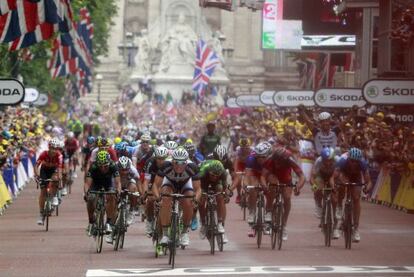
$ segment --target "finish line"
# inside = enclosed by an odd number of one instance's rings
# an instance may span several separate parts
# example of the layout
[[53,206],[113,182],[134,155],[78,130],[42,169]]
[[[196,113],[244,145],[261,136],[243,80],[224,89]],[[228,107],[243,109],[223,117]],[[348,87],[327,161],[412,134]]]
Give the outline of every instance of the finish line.
[[126,276],[183,276],[206,275],[244,275],[248,274],[252,275],[261,274],[339,274],[343,273],[350,274],[391,274],[414,273],[414,266],[260,266],[254,266],[250,267],[210,267],[188,268],[178,268],[174,269],[164,268],[123,269],[92,269],[87,271],[86,276],[89,277],[103,277]]

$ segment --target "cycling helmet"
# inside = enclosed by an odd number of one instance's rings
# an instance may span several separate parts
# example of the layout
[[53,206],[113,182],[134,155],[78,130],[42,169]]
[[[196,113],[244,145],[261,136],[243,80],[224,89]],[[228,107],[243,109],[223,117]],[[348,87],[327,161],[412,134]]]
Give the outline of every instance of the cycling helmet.
[[118,165],[120,169],[129,169],[132,163],[132,162],[129,158],[125,156],[121,156],[118,161]]
[[318,118],[320,121],[325,120],[327,120],[331,118],[331,114],[327,112],[321,112],[318,117]]
[[167,141],[164,146],[168,149],[171,150],[175,150],[178,146],[177,142],[173,141],[169,140],[171,141]]
[[95,143],[96,139],[95,141],[95,137],[91,136],[90,135],[87,139],[87,143],[90,144],[91,144]]
[[103,137],[98,137],[97,142],[97,146],[100,147],[106,147],[108,143],[107,139]]
[[219,159],[217,160],[221,160],[220,161],[224,159],[227,153],[227,152],[226,148],[222,145],[217,145],[214,150],[213,155]]
[[108,152],[106,151],[100,151],[97,153],[96,160],[97,164],[101,166],[104,165],[106,165],[110,163],[110,156]]
[[155,148],[155,157],[158,158],[166,158],[168,155],[168,149],[166,147],[162,146]]
[[251,145],[251,140],[248,138],[241,138],[239,141],[239,146],[242,147],[250,147]]
[[173,160],[178,161],[185,161],[187,160],[189,156],[187,151],[183,148],[178,148],[173,151],[172,156]]
[[121,152],[122,152],[126,150],[126,148],[127,144],[125,142],[121,142],[117,144],[116,143],[114,149],[116,150],[114,151]]
[[60,144],[60,141],[58,140],[59,139],[53,138],[49,141],[49,147],[54,148],[59,148]]
[[74,134],[71,130],[69,133],[68,131],[67,137],[70,138],[74,138]]
[[209,172],[214,175],[218,176],[222,175],[225,171],[225,169],[223,165],[220,161],[216,160],[212,160],[209,166]]
[[141,143],[148,142],[148,144],[151,140],[151,136],[149,134],[146,134],[142,135],[140,139],[141,139]]
[[256,152],[256,156],[265,157],[266,157],[271,154],[272,148],[270,144],[266,142],[261,142],[263,143],[259,143],[254,149],[255,154]]
[[348,152],[349,158],[355,160],[362,160],[363,155],[361,150],[358,148],[353,148],[355,147],[351,148],[350,148]]
[[333,148],[329,147],[324,147],[326,148],[323,148],[320,154],[323,160],[330,160],[334,158],[335,156],[335,150]]
[[192,143],[186,142],[184,145],[185,150],[190,154],[190,153],[194,153],[196,150],[195,145]]
[[122,139],[120,137],[116,137],[114,140],[114,144],[118,144],[122,142]]
[[132,147],[134,147],[138,145],[138,142],[137,141],[133,141],[128,144]]

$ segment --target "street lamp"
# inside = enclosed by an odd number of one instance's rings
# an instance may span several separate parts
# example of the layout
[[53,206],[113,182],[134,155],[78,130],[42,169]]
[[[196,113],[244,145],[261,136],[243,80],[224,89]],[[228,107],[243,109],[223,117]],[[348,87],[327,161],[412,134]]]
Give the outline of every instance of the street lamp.
[[100,105],[101,101],[100,97],[101,95],[101,83],[103,79],[103,76],[101,74],[97,74],[96,77],[98,88],[98,92],[97,101]]
[[138,48],[138,47],[134,42],[134,34],[131,32],[127,32],[125,35],[125,40],[121,43],[118,45],[119,53],[123,58],[124,62],[126,62],[128,67],[133,67],[134,63],[134,57],[137,52]]

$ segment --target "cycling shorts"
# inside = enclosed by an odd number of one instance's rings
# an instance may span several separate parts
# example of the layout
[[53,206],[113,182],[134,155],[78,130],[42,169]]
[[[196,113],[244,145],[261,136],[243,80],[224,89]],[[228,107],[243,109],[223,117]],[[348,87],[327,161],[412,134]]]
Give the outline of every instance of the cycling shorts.
[[193,186],[191,177],[185,184],[181,185],[178,185],[174,184],[169,180],[165,177],[164,178],[161,187],[161,188],[167,186],[172,188],[174,193],[179,193],[183,194],[187,191],[193,191]]

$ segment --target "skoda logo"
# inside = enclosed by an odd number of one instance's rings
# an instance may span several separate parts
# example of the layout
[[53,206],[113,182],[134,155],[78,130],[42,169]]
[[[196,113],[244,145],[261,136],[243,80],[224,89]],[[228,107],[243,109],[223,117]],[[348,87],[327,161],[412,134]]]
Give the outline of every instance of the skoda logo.
[[317,96],[317,100],[322,103],[327,101],[327,95],[324,93],[319,93]]
[[277,102],[283,102],[284,100],[284,99],[283,95],[276,95],[276,98]]
[[377,97],[379,93],[378,92],[378,88],[374,86],[371,86],[367,88],[367,96],[371,98],[375,98]]

